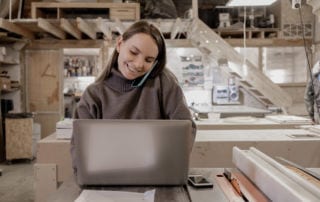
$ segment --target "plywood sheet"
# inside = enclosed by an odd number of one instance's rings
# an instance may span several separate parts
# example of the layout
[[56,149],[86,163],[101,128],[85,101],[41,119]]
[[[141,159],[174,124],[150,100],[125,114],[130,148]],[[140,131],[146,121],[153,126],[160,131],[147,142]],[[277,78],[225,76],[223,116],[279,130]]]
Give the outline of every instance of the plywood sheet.
[[54,132],[55,132],[56,128],[55,127],[55,123],[59,121],[61,119],[61,115],[59,113],[53,114],[47,114],[37,113],[34,118],[35,122],[39,123],[41,126],[41,138],[45,138],[46,137]]
[[40,164],[38,163],[34,165],[34,176],[35,180],[34,184],[35,190],[35,201],[37,202],[41,202],[46,201],[49,195],[55,191],[56,191],[57,187],[56,166],[55,164]]
[[57,140],[55,134],[53,134],[39,141],[38,144],[37,163],[48,164],[52,163],[56,165],[57,167],[57,180],[58,182],[62,182],[72,177],[73,173],[71,163],[70,144],[70,140],[60,140],[62,139]]
[[29,110],[33,112],[42,111],[59,111],[61,106],[62,95],[61,91],[63,58],[62,51],[60,50],[48,50],[46,51],[41,50],[37,51],[27,51],[26,54],[27,71],[28,73],[27,80],[27,84],[28,106]]
[[63,116],[63,104],[62,83],[63,55],[62,50],[28,50],[26,51],[27,91],[27,110],[36,113],[35,117],[35,121],[41,124],[42,133],[42,137],[45,137],[51,133],[55,131],[55,125],[58,120]]
[[19,159],[25,159],[23,158],[32,159],[33,157],[32,150],[32,146],[33,124],[33,119],[31,118],[15,119],[6,118],[5,120],[6,130],[6,159],[8,160]]

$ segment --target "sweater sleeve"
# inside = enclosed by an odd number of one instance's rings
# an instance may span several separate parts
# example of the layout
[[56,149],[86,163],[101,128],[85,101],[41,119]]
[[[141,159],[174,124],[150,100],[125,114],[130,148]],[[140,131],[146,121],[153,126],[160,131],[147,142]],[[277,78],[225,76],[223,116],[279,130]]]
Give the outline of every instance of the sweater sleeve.
[[81,97],[80,101],[77,104],[77,106],[74,112],[74,113],[73,117],[76,119],[98,119],[102,117],[101,112],[100,101],[98,97],[98,92],[97,92],[99,88],[91,85],[86,89]]
[[196,133],[196,125],[192,118],[192,116],[188,107],[182,90],[175,76],[169,70],[165,70],[163,73],[162,82],[161,80],[162,86],[162,107],[165,114],[166,118],[170,119],[185,120],[191,120],[192,122],[192,143],[194,142]]
[[307,111],[309,115],[313,120],[314,118],[314,91],[312,87],[312,81],[311,78],[307,84],[307,86],[305,92],[304,99]]

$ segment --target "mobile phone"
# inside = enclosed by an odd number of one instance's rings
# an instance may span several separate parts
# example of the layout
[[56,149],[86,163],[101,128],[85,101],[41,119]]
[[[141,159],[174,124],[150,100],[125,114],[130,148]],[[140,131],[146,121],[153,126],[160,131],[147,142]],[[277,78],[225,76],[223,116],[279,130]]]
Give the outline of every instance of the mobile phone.
[[188,178],[189,185],[190,183],[193,187],[200,188],[209,188],[213,187],[213,183],[208,181],[204,176],[200,175],[189,175]]

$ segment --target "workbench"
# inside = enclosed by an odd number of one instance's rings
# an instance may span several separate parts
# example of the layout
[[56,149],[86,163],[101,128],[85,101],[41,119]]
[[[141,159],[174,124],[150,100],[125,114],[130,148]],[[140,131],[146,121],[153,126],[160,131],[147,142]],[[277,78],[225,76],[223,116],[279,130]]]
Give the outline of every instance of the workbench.
[[245,116],[247,117],[234,117],[220,118],[202,119],[195,121],[197,126],[198,131],[199,130],[247,130],[270,129],[292,129],[297,128],[302,125],[310,125],[311,123],[311,119],[309,122],[307,121],[300,122],[296,121],[289,121],[278,122],[268,118],[272,116],[268,116],[263,118],[258,118],[250,116]]
[[[153,189],[156,189],[155,202],[199,202],[220,201],[218,202],[228,201],[219,187],[216,182],[214,176],[218,174],[223,174],[223,168],[213,168],[201,169],[197,169],[190,169],[190,174],[202,174],[214,184],[214,188],[206,188],[196,189],[188,185],[186,186],[162,186],[158,187],[154,186],[142,187],[141,186],[137,187],[112,187],[104,188],[100,187],[97,189],[102,190],[125,191],[142,192]],[[81,192],[81,190],[76,184],[73,178],[70,178],[66,181],[49,197],[48,202],[72,202],[78,197]]]
[[[155,202],[209,202],[216,201],[221,202],[230,201],[230,198],[225,197],[224,190],[220,186],[216,179],[217,174],[221,176],[224,172],[224,168],[191,168],[188,173],[192,175],[198,174],[202,175],[211,182],[213,183],[213,188],[194,188],[188,184],[184,186],[149,186],[145,187],[141,186],[137,187],[132,186],[128,187],[123,186],[119,187],[102,187],[90,188],[96,190],[123,191],[129,191],[142,193],[149,190],[155,189]],[[76,184],[74,179],[72,177],[66,181],[48,198],[47,202],[73,202],[80,194],[82,190]],[[313,172],[319,173],[319,168],[313,168]]]
[[217,105],[211,106],[206,105],[202,106],[191,106],[190,109],[194,112],[198,113],[200,116],[206,114],[210,115],[211,114],[219,118],[233,117],[246,116],[250,116],[260,118],[261,118],[266,116],[264,115],[271,114],[271,111],[264,109],[256,108],[243,105]]
[[[190,158],[190,167],[199,168],[213,168],[232,167],[232,150],[233,146],[237,146],[242,149],[247,149],[253,146],[273,157],[278,156],[288,159],[306,167],[320,167],[320,134],[309,131],[305,129],[266,129],[262,130],[198,130],[195,142]],[[48,195],[56,190],[59,184],[69,179],[73,174],[71,165],[70,148],[70,140],[62,139],[56,139],[55,133],[38,142],[37,162],[35,165],[35,183],[36,201],[43,201]],[[47,180],[48,176],[52,177]]]
[[190,167],[229,167],[233,165],[231,160],[232,156],[232,149],[234,145],[242,149],[247,149],[250,147],[255,147],[268,155],[272,157],[277,156],[281,156],[306,167],[320,167],[320,134],[304,129],[266,129],[262,130],[198,130],[190,159]]

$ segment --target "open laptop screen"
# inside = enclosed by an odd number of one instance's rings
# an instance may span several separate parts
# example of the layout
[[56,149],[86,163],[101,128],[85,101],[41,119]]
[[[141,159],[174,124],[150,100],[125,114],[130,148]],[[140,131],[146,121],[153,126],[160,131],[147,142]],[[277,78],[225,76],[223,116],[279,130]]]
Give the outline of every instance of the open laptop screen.
[[191,132],[192,132],[191,121],[187,120],[123,120],[93,119],[84,120],[79,119],[74,121],[73,125],[75,145],[75,151],[78,156],[77,169],[77,181],[79,185],[180,185],[186,183],[188,173],[189,157],[189,148]]

